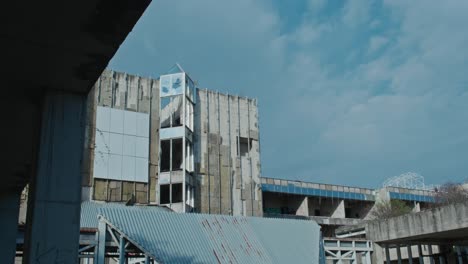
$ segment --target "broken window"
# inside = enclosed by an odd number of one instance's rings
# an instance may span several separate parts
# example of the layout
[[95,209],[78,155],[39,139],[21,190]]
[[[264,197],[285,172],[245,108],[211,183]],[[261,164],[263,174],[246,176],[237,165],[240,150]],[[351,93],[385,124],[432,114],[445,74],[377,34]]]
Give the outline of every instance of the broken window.
[[183,142],[182,138],[177,138],[179,139],[172,139],[172,170],[181,170],[183,165]]
[[186,148],[185,153],[186,157],[185,162],[186,166],[185,167],[186,171],[191,172],[193,172],[193,153],[192,146],[191,142],[187,140],[186,143]]
[[164,185],[160,185],[160,204],[169,204],[170,202],[170,185],[168,184]]
[[194,109],[194,105],[188,100],[186,100],[185,113],[185,125],[192,131],[194,130],[193,125]]
[[160,111],[160,127],[165,128],[181,126],[182,124],[182,120],[181,116],[182,112],[182,106],[183,98],[181,94],[176,96],[164,97],[161,98],[160,106],[161,104]]
[[249,142],[249,138],[243,137],[237,137],[237,152],[238,156],[245,157],[247,157],[252,147],[252,140],[251,138]]
[[161,140],[160,167],[161,165],[160,171],[163,172],[173,171],[177,170],[181,170],[183,166],[183,146],[182,148],[183,143],[182,138],[177,138],[179,139]]
[[165,172],[170,171],[170,151],[171,153],[170,146],[170,140],[161,140],[161,151],[160,158],[161,156],[160,165],[160,170],[161,172]]
[[172,184],[172,203],[178,203],[182,202],[183,198],[182,200],[183,192],[183,188],[182,183],[178,183],[176,184]]

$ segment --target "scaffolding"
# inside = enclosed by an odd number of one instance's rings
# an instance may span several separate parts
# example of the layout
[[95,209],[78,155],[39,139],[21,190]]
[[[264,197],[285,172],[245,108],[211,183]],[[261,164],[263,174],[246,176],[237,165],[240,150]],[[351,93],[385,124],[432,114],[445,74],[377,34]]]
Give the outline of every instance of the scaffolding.
[[412,172],[408,172],[389,178],[383,182],[383,187],[394,187],[410,189],[423,190],[433,190],[434,186],[432,185],[426,185],[424,179],[424,177],[416,173]]

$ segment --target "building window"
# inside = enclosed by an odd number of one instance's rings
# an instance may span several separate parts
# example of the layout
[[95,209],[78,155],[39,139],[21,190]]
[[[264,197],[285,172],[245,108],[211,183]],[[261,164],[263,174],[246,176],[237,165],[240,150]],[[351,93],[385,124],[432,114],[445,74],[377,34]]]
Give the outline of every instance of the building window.
[[245,157],[247,157],[250,152],[252,148],[252,140],[251,138],[249,142],[249,138],[243,137],[237,137],[237,152],[238,156]]
[[182,183],[178,183],[176,184],[172,184],[172,203],[179,203],[183,201],[182,197],[183,195],[183,188]]
[[170,185],[168,184],[164,185],[160,185],[160,204],[169,204],[170,202]]
[[162,97],[160,103],[160,127],[163,128],[175,127],[182,126],[182,118],[181,113],[182,115],[183,101],[183,95],[175,95],[177,96]]
[[163,172],[182,170],[183,166],[183,138],[176,138],[178,139],[161,140],[160,167],[160,171]]

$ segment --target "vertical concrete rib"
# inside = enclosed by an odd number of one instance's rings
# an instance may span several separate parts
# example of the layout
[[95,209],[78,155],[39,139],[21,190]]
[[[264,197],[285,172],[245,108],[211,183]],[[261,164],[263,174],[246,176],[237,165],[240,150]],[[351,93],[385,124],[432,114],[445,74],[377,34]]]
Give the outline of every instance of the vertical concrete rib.
[[242,160],[240,154],[240,131],[241,127],[240,114],[240,99],[238,95],[237,97],[237,105],[238,123],[238,127],[237,132],[238,130],[237,141],[237,158],[239,161],[240,166],[239,166],[241,186],[241,195],[240,199],[241,209],[241,215],[245,215],[246,214],[244,211],[244,202],[242,199],[242,190],[244,190],[243,172],[242,165]]
[[412,253],[412,249],[410,244],[408,245],[407,246],[407,250],[408,260],[409,264],[413,264],[413,262],[412,257],[413,259]]
[[217,92],[217,113],[218,133],[218,139],[217,143],[218,147],[218,157],[217,155],[218,161],[218,168],[219,186],[219,211],[221,215],[222,213],[222,182],[221,163],[221,135],[220,116],[220,107],[219,92]]
[[385,245],[385,250],[386,260],[386,264],[391,264],[390,254],[389,245]]
[[253,190],[254,183],[253,178],[252,164],[251,151],[251,147],[250,138],[251,140],[250,133],[251,129],[250,128],[250,106],[251,100],[247,100],[247,113],[248,111],[247,118],[247,122],[248,126],[247,133],[248,155],[249,166],[250,182],[250,191],[251,215],[252,217],[254,214],[254,198],[255,196]]
[[231,156],[232,154],[231,147],[232,149],[231,143],[232,139],[231,138],[231,118],[230,99],[230,95],[227,94],[228,110],[228,128],[229,148],[229,177],[230,203],[230,214],[233,215],[233,184],[232,165],[232,160]]
[[396,246],[397,256],[397,260],[398,264],[402,264],[401,251],[400,245],[398,243]]
[[208,214],[212,213],[211,212],[211,188],[210,171],[209,166],[210,168],[210,160],[209,155],[210,157],[209,148],[210,141],[209,138],[210,133],[209,106],[209,98],[208,91],[207,89],[205,90],[206,94],[206,102],[207,110],[206,108],[207,122],[207,140],[206,138],[207,144],[206,142],[207,149],[206,158],[207,156],[206,169],[206,175],[208,179],[208,184],[207,188],[208,194]]

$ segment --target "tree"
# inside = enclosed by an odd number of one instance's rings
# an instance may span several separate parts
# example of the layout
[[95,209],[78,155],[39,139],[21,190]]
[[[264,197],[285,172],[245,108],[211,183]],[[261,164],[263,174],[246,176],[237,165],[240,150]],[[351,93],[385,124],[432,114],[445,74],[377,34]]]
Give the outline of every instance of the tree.
[[468,190],[464,188],[462,184],[458,183],[448,182],[435,189],[436,194],[435,195],[435,201],[434,206],[436,207],[441,206],[458,203],[466,203],[468,200]]
[[412,209],[404,202],[400,200],[391,200],[389,201],[379,202],[375,204],[375,206],[371,212],[371,217],[375,219],[387,219],[389,218],[398,216],[411,212]]

